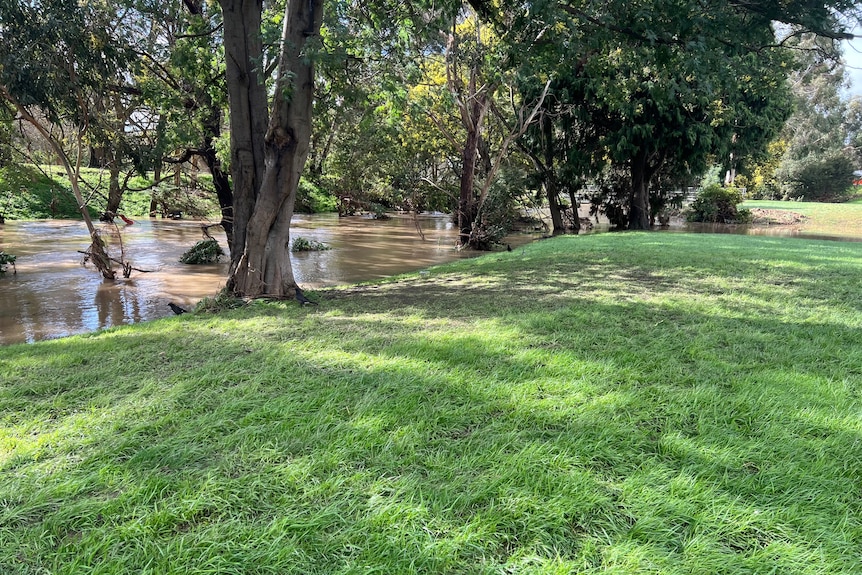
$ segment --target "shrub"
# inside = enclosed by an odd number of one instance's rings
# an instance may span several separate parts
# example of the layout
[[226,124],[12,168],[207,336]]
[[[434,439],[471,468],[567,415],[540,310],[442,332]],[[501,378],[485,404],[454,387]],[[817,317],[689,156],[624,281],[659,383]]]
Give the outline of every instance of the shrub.
[[191,264],[195,265],[202,264],[210,264],[217,263],[224,252],[215,239],[206,239],[198,242],[181,256],[180,262],[186,264]]
[[11,264],[14,270],[15,266],[16,256],[11,254],[6,253],[0,249],[0,273],[5,273],[7,264]]
[[801,197],[804,201],[825,202],[840,202],[847,201],[853,194],[852,186],[854,177],[853,172],[855,166],[852,160],[841,151],[835,151],[816,156],[812,155],[800,160],[787,162],[782,166],[780,173],[785,186],[785,197]]
[[309,240],[300,236],[298,236],[293,239],[291,246],[291,252],[318,251],[325,251],[331,249],[331,247],[324,243],[313,240]]
[[749,210],[736,207],[743,201],[741,190],[731,187],[725,188],[717,184],[710,184],[701,189],[696,198],[687,211],[686,219],[691,222],[724,223],[745,223],[751,221],[751,214]]
[[337,207],[337,202],[336,198],[314,183],[301,177],[296,199],[295,211],[299,213],[323,213],[336,211]]

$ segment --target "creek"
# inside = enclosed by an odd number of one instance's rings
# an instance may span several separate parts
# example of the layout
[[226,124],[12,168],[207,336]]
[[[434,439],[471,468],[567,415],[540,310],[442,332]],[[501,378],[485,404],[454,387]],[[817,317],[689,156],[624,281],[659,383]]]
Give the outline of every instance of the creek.
[[[0,345],[49,339],[172,315],[167,302],[189,308],[203,298],[215,295],[224,284],[228,266],[226,257],[216,265],[185,265],[178,262],[181,255],[203,237],[200,222],[142,219],[129,226],[119,225],[126,260],[147,273],[133,271],[129,279],[104,282],[92,265],[82,266],[82,251],[88,246],[88,235],[83,222],[64,220],[8,221],[0,227],[0,249],[17,256],[15,275],[11,266],[0,276]],[[380,220],[359,217],[339,218],[335,214],[296,215],[292,223],[291,236],[326,243],[332,250],[292,253],[295,278],[303,288],[314,288],[372,280],[407,272],[476,254],[455,249],[457,234],[448,215],[428,215],[417,218],[425,238],[420,237],[413,217],[401,216]],[[116,254],[119,239],[115,226],[103,226],[103,232]],[[224,232],[212,234],[226,251]]]
[[[16,270],[0,275],[0,345],[43,340],[170,316],[169,301],[189,309],[201,299],[215,295],[224,284],[228,268],[227,255],[222,263],[213,265],[180,265],[179,257],[204,236],[199,222],[145,219],[128,226],[102,228],[115,250],[121,237],[126,259],[147,273],[134,271],[129,279],[104,281],[91,265],[82,267],[80,252],[89,244],[85,225],[79,221],[61,220],[9,221],[0,226],[0,249],[17,256]],[[291,236],[327,244],[331,250],[292,254],[295,278],[300,286],[311,289],[378,279],[480,254],[476,252],[455,250],[457,234],[448,215],[422,215],[418,219],[424,239],[419,234],[413,217],[397,215],[383,220],[356,217],[340,218],[335,214],[297,215],[292,222]],[[862,230],[855,226],[851,229],[823,229],[806,226],[731,226],[674,222],[667,232],[730,233],[854,241],[862,240]],[[532,241],[539,233],[510,236],[504,240],[514,246]],[[224,249],[227,245],[223,232],[213,234]],[[594,233],[607,231],[607,224],[595,226]]]

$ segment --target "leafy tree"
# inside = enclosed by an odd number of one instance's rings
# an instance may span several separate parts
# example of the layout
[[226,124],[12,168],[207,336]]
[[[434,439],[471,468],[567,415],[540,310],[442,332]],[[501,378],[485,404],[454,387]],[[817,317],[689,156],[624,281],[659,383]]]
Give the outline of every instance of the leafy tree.
[[[763,148],[783,121],[785,105],[781,79],[787,56],[775,39],[773,22],[785,23],[791,36],[806,29],[834,39],[847,37],[846,22],[835,17],[840,12],[858,20],[858,10],[852,2],[709,2],[650,0],[635,2],[570,2],[538,1],[519,4],[509,10],[530,9],[534,15],[548,11],[564,12],[571,17],[559,21],[570,33],[569,49],[581,58],[568,57],[577,73],[572,76],[575,96],[564,99],[580,111],[572,115],[583,118],[588,152],[572,158],[577,164],[587,157],[592,167],[579,169],[580,174],[598,173],[602,161],[625,165],[631,174],[630,193],[626,206],[629,228],[644,228],[649,226],[649,183],[663,170],[672,174],[693,173],[705,167],[710,157],[727,158],[728,165]],[[483,2],[484,12],[494,18],[501,12],[490,2]]]
[[[118,36],[121,27],[115,19],[115,13],[100,3],[82,3],[71,0],[59,0],[55,2],[17,2],[6,0],[0,2],[0,98],[24,120],[32,125],[45,140],[62,163],[72,185],[72,190],[92,240],[88,256],[105,278],[113,279],[115,275],[112,263],[92,222],[79,183],[81,152],[89,128],[97,95],[120,90],[115,82],[119,70],[127,69],[131,53]],[[71,125],[75,132],[68,138],[52,130],[52,126]]]
[[784,195],[788,197],[799,197],[809,201],[831,201],[845,199],[852,184],[857,155],[854,147],[855,134],[859,134],[852,111],[855,107],[842,98],[841,93],[847,82],[845,71],[831,43],[807,35],[793,44],[799,49],[797,67],[791,77],[795,108],[793,115],[787,123],[782,137],[787,143],[787,150],[776,172],[777,178],[781,181]]

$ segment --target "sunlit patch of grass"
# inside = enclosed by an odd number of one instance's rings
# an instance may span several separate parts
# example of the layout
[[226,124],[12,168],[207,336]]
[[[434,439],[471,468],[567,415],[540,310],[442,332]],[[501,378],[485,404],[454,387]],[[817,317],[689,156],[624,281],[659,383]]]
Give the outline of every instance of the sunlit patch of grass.
[[223,572],[322,573],[605,573],[856,573],[862,526],[862,422],[862,295],[853,286],[862,272],[862,245],[710,235],[607,234],[554,240],[433,269],[426,277],[403,277],[393,282],[318,292],[321,306],[311,309],[287,302],[247,305],[220,315],[190,314],[90,335],[0,350],[0,573],[200,573]]
[[862,200],[840,203],[800,202],[760,200],[748,200],[741,205],[747,208],[759,208],[773,210],[786,210],[798,213],[806,216],[807,221],[797,224],[793,224],[793,228],[812,233],[842,235],[857,237],[862,237]]

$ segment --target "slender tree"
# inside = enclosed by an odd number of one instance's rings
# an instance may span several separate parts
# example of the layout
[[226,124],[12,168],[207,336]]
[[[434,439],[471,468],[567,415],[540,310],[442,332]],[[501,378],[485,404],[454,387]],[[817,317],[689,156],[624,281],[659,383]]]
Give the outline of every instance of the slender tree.
[[[91,238],[89,258],[106,279],[113,279],[115,275],[112,262],[90,217],[89,209],[79,186],[79,173],[86,136],[91,125],[94,102],[98,94],[119,90],[114,81],[119,71],[125,69],[130,59],[130,52],[118,36],[115,14],[100,3],[82,3],[72,0],[59,0],[55,2],[18,2],[3,0],[0,4],[0,97],[22,119],[31,124],[46,141],[63,166],[71,183],[72,190]],[[71,138],[63,138],[51,129],[58,125],[74,126],[75,132]]]

